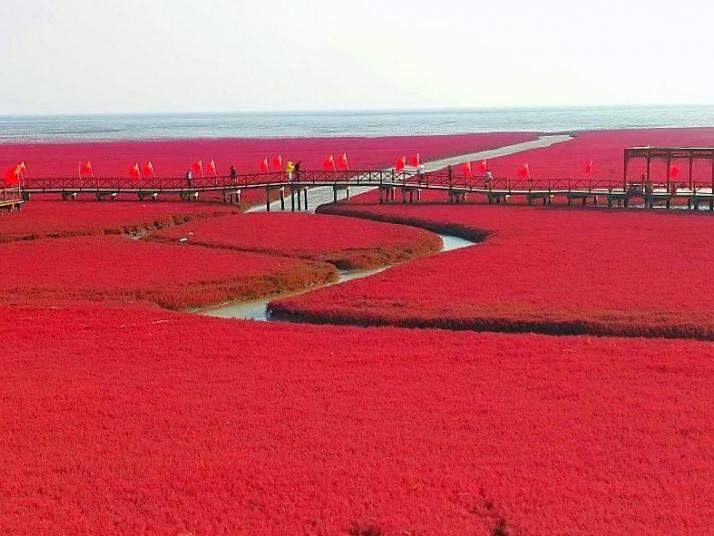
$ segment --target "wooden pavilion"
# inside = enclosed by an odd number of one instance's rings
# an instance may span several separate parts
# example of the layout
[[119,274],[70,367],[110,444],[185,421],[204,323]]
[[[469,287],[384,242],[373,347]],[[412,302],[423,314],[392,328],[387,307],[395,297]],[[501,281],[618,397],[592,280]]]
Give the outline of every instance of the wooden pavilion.
[[[648,146],[624,149],[624,172],[623,187],[627,190],[629,182],[628,177],[628,169],[632,160],[642,159],[646,160],[645,182],[653,184],[651,170],[653,161],[666,161],[666,174],[663,184],[669,191],[672,181],[673,163],[677,160],[686,160],[688,164],[688,189],[693,190],[703,186],[711,186],[714,193],[714,148],[688,147],[652,147]],[[705,160],[711,162],[711,177],[706,180],[694,180],[694,164],[696,160]]]

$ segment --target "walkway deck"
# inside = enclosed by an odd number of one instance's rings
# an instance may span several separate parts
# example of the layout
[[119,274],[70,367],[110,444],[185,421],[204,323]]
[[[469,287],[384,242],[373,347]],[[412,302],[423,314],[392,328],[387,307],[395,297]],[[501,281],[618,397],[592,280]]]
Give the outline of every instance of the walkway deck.
[[[198,180],[189,186],[180,179],[155,179],[136,184],[124,179],[100,179],[89,183],[75,179],[31,179],[22,193],[25,199],[42,194],[59,194],[65,199],[73,199],[79,194],[93,195],[100,199],[113,199],[119,194],[132,194],[143,200],[155,198],[161,195],[177,195],[186,200],[196,200],[203,194],[222,195],[224,202],[234,203],[240,200],[240,191],[262,189],[273,198],[276,191],[280,199],[265,205],[265,210],[279,208],[286,210],[289,201],[291,210],[309,210],[319,204],[336,201],[349,193],[379,189],[381,201],[385,203],[398,201],[412,203],[420,200],[421,192],[427,190],[443,192],[447,199],[455,203],[464,202],[470,196],[478,195],[492,203],[507,203],[516,196],[527,200],[529,204],[540,202],[546,204],[559,197],[566,199],[568,204],[587,203],[629,206],[638,200],[648,207],[659,203],[670,205],[673,200],[680,199],[686,201],[690,207],[697,208],[704,204],[714,211],[714,191],[711,183],[694,182],[691,188],[680,188],[674,193],[667,190],[664,184],[653,183],[650,190],[637,183],[629,183],[625,189],[621,181],[606,180],[546,179],[535,180],[496,178],[488,185],[482,177],[468,177],[444,171],[429,172],[418,175],[413,171],[398,172],[381,170],[373,171],[304,172],[290,181],[285,173],[260,174],[239,176],[236,182],[227,177]],[[9,201],[17,207],[21,200]],[[321,195],[319,199],[312,199],[313,193]]]
[[239,203],[241,192],[249,190],[263,190],[270,201],[255,210],[313,210],[317,206],[368,191],[378,189],[381,203],[399,202],[408,203],[418,202],[424,190],[441,191],[451,203],[465,202],[469,196],[480,196],[490,203],[507,204],[511,199],[519,197],[530,203],[550,204],[554,198],[564,198],[568,205],[602,204],[608,206],[663,205],[669,208],[674,201],[683,200],[690,208],[699,209],[702,205],[714,211],[714,180],[691,181],[687,187],[672,191],[666,183],[624,183],[623,179],[527,179],[495,178],[488,184],[483,176],[474,177],[461,174],[452,167],[462,162],[494,158],[567,141],[571,136],[542,136],[540,140],[428,162],[420,175],[413,169],[398,172],[394,170],[339,171],[303,171],[291,177],[285,172],[240,175],[233,179],[228,176],[196,178],[189,183],[183,178],[155,178],[139,180],[120,178],[26,178],[22,192],[23,199],[29,199],[32,195],[51,194],[60,195],[65,199],[73,199],[79,194],[95,195],[98,200],[113,199],[120,194],[131,194],[144,201],[166,195],[176,195],[188,202],[209,195],[220,198],[226,203]]
[[0,189],[0,209],[9,211],[20,210],[24,202],[22,198],[20,190],[17,188],[12,188],[10,189]]
[[[425,162],[425,172],[434,172],[445,169],[450,165],[455,166],[468,161],[475,161],[488,160],[538,148],[544,148],[573,139],[568,135],[545,135],[531,141],[447,158]],[[309,211],[314,211],[318,206],[335,202],[335,191],[331,186],[311,188],[310,195]],[[379,186],[353,186],[339,191],[344,197],[358,195],[375,190]],[[248,212],[264,212],[268,210],[279,210],[284,203],[278,200],[272,202],[269,208],[264,205],[253,207]],[[390,170],[383,170],[386,174]]]

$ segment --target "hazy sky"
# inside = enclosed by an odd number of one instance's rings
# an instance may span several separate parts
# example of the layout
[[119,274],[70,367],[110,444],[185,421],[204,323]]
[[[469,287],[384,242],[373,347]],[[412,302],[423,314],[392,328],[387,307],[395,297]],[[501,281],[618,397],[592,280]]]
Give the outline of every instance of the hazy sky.
[[4,21],[0,42],[0,113],[218,111],[629,104],[714,103],[714,2],[683,0],[674,3],[655,0],[543,0],[537,1],[407,0],[0,0],[0,20]]

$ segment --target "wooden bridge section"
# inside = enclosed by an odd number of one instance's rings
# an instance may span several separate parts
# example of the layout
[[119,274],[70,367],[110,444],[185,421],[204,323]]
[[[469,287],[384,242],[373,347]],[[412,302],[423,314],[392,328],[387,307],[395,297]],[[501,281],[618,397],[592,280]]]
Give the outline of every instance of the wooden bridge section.
[[0,209],[10,211],[10,212],[21,209],[24,202],[21,191],[19,187],[13,188],[0,188]]
[[[564,198],[568,205],[593,203],[611,206],[627,206],[639,202],[648,208],[659,204],[669,207],[674,200],[685,201],[690,208],[698,209],[703,205],[714,211],[714,148],[662,148],[640,147],[625,150],[625,180],[603,179],[532,179],[490,178],[455,173],[452,167],[432,172],[381,170],[351,171],[303,171],[293,174],[283,172],[244,174],[236,176],[197,177],[189,181],[184,178],[153,178],[145,179],[103,178],[27,178],[23,180],[21,195],[27,201],[32,195],[51,194],[60,195],[65,199],[73,199],[79,194],[90,194],[99,199],[113,199],[119,195],[131,194],[142,200],[156,199],[160,196],[176,195],[185,200],[196,200],[201,196],[221,199],[226,203],[240,203],[241,192],[252,190],[265,190],[267,202],[266,209],[270,210],[271,200],[277,197],[283,210],[289,197],[291,210],[309,209],[309,188],[332,188],[335,203],[341,197],[349,197],[349,187],[371,187],[379,190],[379,198],[382,203],[398,202],[409,203],[418,202],[424,190],[439,191],[452,203],[464,202],[469,196],[481,196],[491,203],[507,203],[514,197],[524,198],[528,203],[550,204],[554,198]],[[669,172],[661,179],[654,180],[650,170],[653,160],[663,159],[671,171],[671,161],[685,157],[690,164],[686,183],[675,184]],[[630,162],[637,158],[647,159],[646,174],[638,180],[630,180],[627,175]],[[693,161],[700,158],[712,160],[712,177],[696,178],[693,173]]]

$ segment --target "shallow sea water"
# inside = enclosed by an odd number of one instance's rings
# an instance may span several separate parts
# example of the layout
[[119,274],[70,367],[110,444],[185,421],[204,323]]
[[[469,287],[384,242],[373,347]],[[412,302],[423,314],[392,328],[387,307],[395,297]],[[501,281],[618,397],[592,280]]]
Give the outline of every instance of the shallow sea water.
[[91,115],[0,116],[0,143],[143,140],[202,138],[249,138],[377,136],[454,134],[486,132],[519,131],[552,133],[584,130],[675,127],[714,127],[714,106],[645,106],[641,107],[589,107],[420,110],[266,113],[223,113]]

